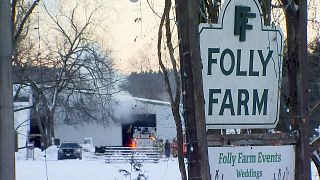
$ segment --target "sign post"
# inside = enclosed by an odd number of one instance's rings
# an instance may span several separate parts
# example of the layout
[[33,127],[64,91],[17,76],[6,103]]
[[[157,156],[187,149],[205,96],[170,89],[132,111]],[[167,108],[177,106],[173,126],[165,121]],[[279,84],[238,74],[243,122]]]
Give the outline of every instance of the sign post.
[[261,128],[274,128],[279,121],[280,91],[282,71],[283,41],[283,35],[280,29],[274,26],[264,26],[261,7],[256,0],[227,0],[224,4],[220,15],[218,24],[200,24],[199,28],[200,32],[200,40],[201,56],[203,67],[203,86],[205,101],[206,124],[208,129]]
[[[218,24],[200,24],[199,28],[200,34],[200,44],[202,65],[203,87],[205,102],[206,129],[262,129],[275,128],[279,120],[280,92],[282,72],[282,63],[284,39],[282,32],[278,27],[265,25],[261,8],[258,0],[226,0],[220,12]],[[210,146],[220,146],[208,148],[211,179],[294,179],[295,173],[295,151],[296,137],[279,134],[254,134],[239,136],[210,134],[207,139]]]

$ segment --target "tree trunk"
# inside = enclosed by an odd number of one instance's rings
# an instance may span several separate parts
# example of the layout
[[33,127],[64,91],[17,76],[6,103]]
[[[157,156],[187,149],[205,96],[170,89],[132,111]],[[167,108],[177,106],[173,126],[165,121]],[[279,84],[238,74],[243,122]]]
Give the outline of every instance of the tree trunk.
[[198,10],[200,6],[200,0],[189,0],[189,16],[190,26],[189,24],[190,30],[190,48],[191,60],[193,79],[194,98],[195,110],[195,117],[194,121],[196,121],[198,147],[199,149],[199,159],[201,167],[201,174],[202,180],[211,180],[210,174],[208,152],[207,138],[206,129],[205,112],[204,107],[205,104],[203,92],[202,75],[202,67],[200,51],[199,31],[198,26],[199,25],[198,18],[199,14]]
[[54,107],[53,109],[48,111],[48,117],[47,115],[48,123],[48,144],[49,146],[53,144],[54,132],[54,111],[55,113]]
[[[181,76],[183,96],[184,112],[184,116],[186,132],[187,151],[188,167],[188,179],[201,179],[201,169],[199,153],[197,141],[197,132],[195,118],[195,111],[194,113],[195,105],[193,100],[194,98],[194,92],[192,87],[193,79],[192,71],[191,66],[190,43],[189,38],[190,34],[189,34],[188,11],[189,5],[184,1],[180,0],[176,0],[176,10],[178,25],[178,32],[180,44],[179,45],[180,62],[181,70]],[[193,150],[191,152],[191,146]]]
[[[307,4],[306,0],[296,0],[292,2],[290,0],[286,3],[294,3],[298,4],[299,9],[299,13],[293,15],[289,5],[285,11],[287,30],[288,58],[288,74],[290,106],[290,110],[292,119],[291,124],[293,130],[297,132],[298,138],[296,148],[296,161],[295,168],[296,168],[295,175],[295,180],[305,180],[310,179],[310,151],[308,134],[309,130],[308,128],[309,124],[308,99],[308,66],[307,41],[307,31]],[[282,1],[284,4],[285,0]]]
[[204,115],[204,101],[202,88],[201,65],[199,43],[198,20],[198,12],[200,5],[200,1],[188,1],[176,0],[176,7],[178,26],[180,62],[182,70],[182,75],[183,93],[184,97],[183,97],[185,121],[188,142],[188,179],[210,180],[207,146],[205,122]]
[[47,140],[47,136],[45,132],[45,128],[44,130],[43,125],[40,117],[38,111],[36,117],[36,118],[38,126],[41,136],[41,140],[42,144],[43,144],[41,148],[46,148],[48,145]]
[[[183,150],[183,139],[182,124],[180,114],[180,99],[181,93],[179,77],[177,67],[177,63],[174,57],[174,49],[172,45],[171,38],[171,34],[170,19],[169,17],[171,5],[171,0],[166,0],[165,3],[164,12],[161,18],[158,34],[158,53],[159,65],[162,72],[161,72],[164,78],[166,89],[169,95],[171,107],[175,122],[176,126],[177,136],[178,154],[179,168],[182,180],[187,180],[186,172],[184,163]],[[175,97],[174,97],[169,79],[168,72],[162,61],[161,49],[162,35],[162,29],[165,21],[166,36],[167,40],[167,47],[169,52],[170,58],[171,63],[173,68],[175,78],[176,92]]]
[[183,180],[187,180],[186,173],[185,165],[184,163],[183,146],[183,133],[181,119],[179,110],[179,106],[177,107],[172,107],[172,110],[174,118],[176,125],[177,136],[178,154],[179,169],[181,173],[181,179]]

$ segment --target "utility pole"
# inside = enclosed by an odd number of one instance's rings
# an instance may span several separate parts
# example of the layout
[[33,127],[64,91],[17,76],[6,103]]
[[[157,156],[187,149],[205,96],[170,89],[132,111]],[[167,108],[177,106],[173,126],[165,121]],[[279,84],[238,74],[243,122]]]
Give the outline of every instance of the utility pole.
[[296,131],[298,139],[297,140],[296,149],[295,180],[309,180],[311,172],[310,169],[310,156],[309,123],[308,84],[308,64],[307,39],[307,0],[282,0],[283,5],[287,7],[285,11],[287,28],[288,46],[288,69],[289,91],[289,97],[292,120],[291,125],[293,130]]
[[200,55],[199,34],[198,27],[200,0],[176,0],[176,10],[178,25],[180,59],[181,71],[182,69],[181,75],[183,94],[184,114],[187,137],[188,149],[188,179],[193,180],[209,180],[210,178],[208,158],[207,143],[204,107],[204,100],[202,86],[202,73],[201,75],[202,68]]
[[188,173],[188,177],[194,179],[201,179],[201,169],[197,139],[196,122],[192,119],[195,119],[195,115],[194,108],[195,110],[194,99],[194,92],[192,86],[193,80],[191,64],[190,45],[189,23],[188,18],[188,13],[187,9],[189,4],[180,0],[176,0],[176,10],[178,26],[178,33],[180,42],[179,46],[181,73],[182,88],[183,100],[182,98],[183,103],[184,113],[183,112],[185,122],[186,134],[186,141],[188,144],[187,157],[188,161],[187,163]]
[[12,30],[11,11],[10,0],[0,0],[0,180],[15,180],[15,150],[14,131],[13,108],[13,97],[12,70],[11,72],[12,62],[11,58],[12,56]]
[[297,171],[296,179],[311,179],[311,175],[310,158],[311,154],[310,150],[309,127],[309,97],[308,92],[309,94],[308,71],[308,65],[309,63],[308,58],[308,54],[307,47],[308,49],[307,40],[307,0],[299,0],[299,14],[298,18],[299,26],[299,38],[297,43],[299,47],[298,52],[299,53],[298,58],[298,66],[299,70],[297,74],[298,92],[298,100],[299,104],[298,115],[298,120],[299,138],[297,146],[297,160],[296,167]]
[[200,0],[188,0],[189,6],[188,13],[189,11],[189,16],[190,26],[189,24],[190,32],[190,42],[191,64],[193,76],[194,101],[195,107],[195,117],[194,121],[196,121],[197,135],[198,144],[199,152],[200,159],[202,180],[211,180],[210,173],[208,157],[208,147],[206,129],[205,113],[204,106],[205,104],[203,92],[202,67],[201,57],[200,50],[199,26],[199,14]]

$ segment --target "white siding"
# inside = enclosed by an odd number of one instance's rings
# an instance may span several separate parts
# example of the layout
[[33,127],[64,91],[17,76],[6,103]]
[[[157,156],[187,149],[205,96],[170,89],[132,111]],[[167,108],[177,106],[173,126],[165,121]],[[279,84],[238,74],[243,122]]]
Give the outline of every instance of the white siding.
[[55,136],[61,140],[61,142],[66,141],[75,141],[80,142],[84,138],[89,137],[93,138],[94,146],[122,146],[122,130],[121,123],[126,124],[130,122],[130,118],[132,115],[145,114],[156,114],[157,138],[159,139],[168,140],[172,141],[176,136],[176,132],[175,123],[172,115],[170,103],[166,102],[149,100],[145,99],[135,98],[128,96],[119,98],[118,107],[114,108],[116,109],[115,116],[124,121],[117,124],[111,123],[105,126],[94,123],[84,123],[80,125],[68,125],[62,121],[63,117],[55,116],[55,118],[61,121],[56,125],[55,130]]
[[176,137],[176,128],[172,113],[170,104],[168,103],[156,101],[152,101],[144,100],[136,98],[136,105],[133,111],[134,114],[156,114],[157,132],[157,138],[160,139],[167,140],[165,139],[172,140]]
[[[16,133],[19,133],[17,134],[18,144],[18,148],[26,146],[27,138],[29,134],[30,128],[29,129],[30,119],[30,109],[26,109],[24,110],[18,111],[14,113],[14,122]],[[23,108],[29,106],[29,102],[14,102],[14,109],[18,109]]]
[[109,126],[106,126],[100,125],[96,123],[84,123],[80,125],[73,125],[59,124],[55,129],[55,134],[56,138],[60,139],[61,142],[68,141],[75,141],[80,143],[84,138],[89,137],[93,138],[94,147],[95,146],[121,146],[122,142],[121,125],[117,124],[109,124]]
[[[15,130],[17,134],[17,148],[25,147],[27,142],[30,130],[30,126],[31,108],[27,109],[21,110],[20,111],[14,112],[14,124]],[[23,87],[20,91],[18,96],[24,98],[23,102],[14,102],[14,110],[18,110],[19,109],[28,107],[32,105],[32,97],[31,88],[29,87]],[[19,85],[15,84],[13,86],[13,95],[16,95],[16,92],[19,87]]]

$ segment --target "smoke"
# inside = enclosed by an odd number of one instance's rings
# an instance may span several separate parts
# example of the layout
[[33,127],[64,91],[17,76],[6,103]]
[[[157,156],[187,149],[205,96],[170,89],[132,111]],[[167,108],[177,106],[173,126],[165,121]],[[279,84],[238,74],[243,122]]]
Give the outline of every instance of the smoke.
[[122,94],[117,94],[114,99],[115,100],[113,104],[114,116],[118,121],[119,123],[124,124],[128,124],[133,122],[133,120],[132,116],[134,112],[135,107],[137,106],[136,102],[132,96],[130,94],[126,93],[120,93]]

